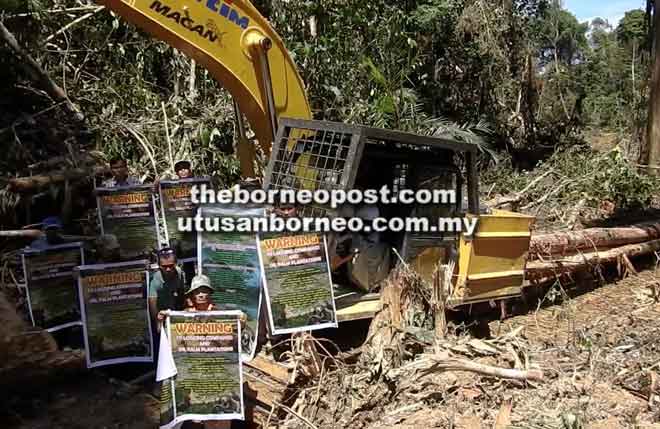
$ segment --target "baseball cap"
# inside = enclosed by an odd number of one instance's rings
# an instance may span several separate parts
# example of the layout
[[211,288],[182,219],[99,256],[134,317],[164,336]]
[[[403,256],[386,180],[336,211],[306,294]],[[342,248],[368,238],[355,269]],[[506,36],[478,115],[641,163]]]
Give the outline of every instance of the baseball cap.
[[44,230],[55,229],[62,229],[62,223],[59,217],[53,216],[49,217],[46,217],[42,222],[42,229]]
[[198,289],[202,287],[207,287],[213,291],[210,280],[206,275],[201,274],[193,277],[192,281],[190,286],[186,292],[187,295]]
[[170,247],[166,247],[157,251],[157,254],[159,258],[166,258],[172,256],[176,258],[176,250]]
[[177,162],[176,162],[174,166],[174,168],[175,172],[180,170],[183,169],[189,169],[191,168],[191,164],[190,161],[185,160],[181,160]]

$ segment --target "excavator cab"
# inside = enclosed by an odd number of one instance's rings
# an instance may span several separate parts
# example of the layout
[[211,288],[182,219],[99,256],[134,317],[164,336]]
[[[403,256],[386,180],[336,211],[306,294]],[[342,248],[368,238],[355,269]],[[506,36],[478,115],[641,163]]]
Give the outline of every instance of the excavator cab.
[[[515,296],[521,293],[524,265],[530,237],[531,217],[504,211],[492,211],[479,205],[476,156],[479,149],[476,145],[448,139],[370,127],[332,122],[281,118],[264,179],[265,189],[324,190],[380,189],[384,186],[390,190],[390,199],[398,202],[376,205],[378,216],[385,218],[425,218],[430,226],[438,226],[437,231],[387,231],[378,237],[390,250],[388,271],[402,263],[408,264],[429,282],[437,264],[445,264],[453,260],[456,266],[449,292],[449,303],[454,306]],[[438,191],[447,198],[440,204],[401,204],[396,196],[404,189]],[[315,217],[343,216],[342,207],[310,204],[300,208],[300,216]],[[457,231],[458,224],[440,226],[440,219],[477,219],[476,233],[469,237]],[[335,254],[335,240],[329,239],[329,255]],[[464,232],[465,222],[459,226]]]
[[[520,293],[526,252],[529,245],[531,217],[500,211],[489,212],[480,209],[475,161],[478,147],[462,142],[362,126],[310,120],[312,113],[301,78],[283,41],[267,21],[249,1],[172,2],[168,1],[96,0],[115,13],[195,60],[233,95],[240,138],[236,148],[244,177],[255,177],[254,160],[255,148],[247,141],[243,124],[244,115],[265,155],[271,153],[264,181],[266,187],[278,189],[343,189],[389,187],[396,193],[398,189],[454,189],[457,197],[455,204],[429,205],[388,204],[377,207],[379,216],[389,218],[415,216],[435,220],[439,217],[467,216],[478,219],[477,233],[469,238],[457,233],[404,231],[384,234],[380,238],[396,256],[388,259],[391,266],[404,262],[414,267],[426,278],[430,277],[437,263],[457,260],[449,301],[458,305],[513,296]],[[336,216],[341,213],[331,207],[309,205],[302,210],[302,216]],[[371,290],[370,281],[366,281],[365,289]]]

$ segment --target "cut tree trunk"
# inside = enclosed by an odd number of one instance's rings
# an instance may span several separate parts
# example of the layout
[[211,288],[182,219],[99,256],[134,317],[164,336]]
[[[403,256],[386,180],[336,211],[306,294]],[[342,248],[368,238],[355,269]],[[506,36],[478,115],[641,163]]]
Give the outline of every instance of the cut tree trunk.
[[92,168],[78,168],[66,170],[55,171],[50,174],[38,175],[27,177],[16,178],[7,180],[9,191],[20,193],[28,193],[33,192],[45,186],[70,180],[80,179],[86,177],[94,177],[108,173],[110,169],[106,167],[96,167]]
[[57,345],[53,337],[46,331],[29,327],[16,312],[3,293],[0,292],[0,389],[7,391],[33,390],[39,386],[47,386],[54,378],[67,375],[83,370],[85,366],[85,361],[83,353],[79,351],[66,352],[58,350]]
[[28,229],[24,230],[8,230],[0,231],[0,238],[29,238],[36,239],[42,236],[43,232],[37,229]]
[[372,318],[366,342],[362,345],[362,353],[360,359],[371,368],[371,373],[385,373],[401,364],[402,354],[398,333],[401,327],[401,304],[402,282],[400,278],[403,274],[395,270],[384,283],[380,298],[381,310]]
[[[26,230],[8,230],[4,231],[0,230],[0,238],[25,238],[36,239],[40,238],[43,234],[42,230],[33,229],[28,229]],[[71,243],[83,241],[92,241],[97,239],[98,237],[94,236],[74,235],[65,235],[65,234],[61,236],[65,243]]]
[[649,175],[658,175],[660,171],[656,170],[660,163],[660,11],[656,1],[653,14],[653,26],[654,30],[653,41],[653,54],[654,58],[651,75],[646,141],[640,152],[640,164],[647,165]]
[[531,236],[529,258],[534,259],[562,255],[571,255],[583,250],[594,251],[626,245],[660,239],[660,222],[632,225],[627,227],[607,228],[592,228],[580,231],[561,232]]
[[654,240],[648,242],[636,244],[632,244],[619,247],[600,252],[586,253],[567,257],[560,260],[546,261],[532,261],[527,263],[526,270],[526,277],[530,279],[539,279],[556,276],[566,273],[578,271],[590,268],[601,264],[605,264],[619,261],[619,258],[631,258],[653,253],[660,250],[660,240]]

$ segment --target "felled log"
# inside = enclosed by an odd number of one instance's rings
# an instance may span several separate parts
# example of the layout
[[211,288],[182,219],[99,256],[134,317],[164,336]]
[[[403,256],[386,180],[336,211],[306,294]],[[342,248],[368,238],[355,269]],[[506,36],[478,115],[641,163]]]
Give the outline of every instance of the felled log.
[[[63,156],[58,156],[28,165],[28,168],[32,170],[37,169],[48,168],[52,168],[62,164],[68,164],[72,161],[69,155],[61,155]],[[101,152],[92,150],[93,151],[84,152],[78,155],[77,156],[77,163],[95,163],[99,162],[103,160],[103,156]]]
[[72,180],[103,175],[111,170],[107,167],[96,167],[92,168],[79,168],[56,171],[49,174],[38,175],[27,177],[16,178],[8,180],[8,189],[13,192],[21,193],[22,192],[27,193],[32,192],[38,189],[51,184],[63,182],[67,180]]
[[5,238],[29,238],[36,239],[40,237],[43,233],[40,229],[26,229],[24,230],[8,230],[0,231],[0,237]]
[[84,369],[86,365],[83,353],[79,351],[67,352],[59,351],[55,339],[45,330],[32,330],[16,312],[14,307],[9,303],[4,294],[0,292],[0,389],[13,391],[33,389],[37,386],[44,386],[57,377],[66,376]]
[[23,333],[0,340],[0,349],[4,350],[3,356],[6,360],[0,368],[0,388],[18,391],[23,389],[30,390],[40,385],[45,386],[54,379],[68,376],[85,370],[86,366],[84,352],[79,350],[75,351],[60,351],[48,345],[55,342],[48,332],[41,330],[35,332]]
[[573,254],[581,250],[592,251],[655,240],[660,238],[660,222],[633,225],[626,227],[604,228],[592,228],[579,231],[573,231],[536,235],[531,236],[529,255],[531,259],[536,259],[544,256]]
[[616,262],[622,257],[631,258],[641,256],[660,250],[660,239],[642,243],[626,245],[599,252],[584,253],[550,261],[531,261],[527,263],[526,270],[526,277],[530,279],[539,279],[582,270],[601,264],[606,264]]
[[[12,230],[0,231],[0,238],[24,238],[35,239],[40,238],[43,234],[42,230],[32,229],[28,229],[24,230]],[[64,242],[70,243],[74,242],[83,241],[92,241],[98,238],[95,236],[73,235],[62,235]]]
[[258,354],[253,360],[244,364],[244,387],[245,391],[247,420],[261,424],[265,424],[270,418],[272,422],[277,420],[274,414],[280,403],[286,402],[291,394],[288,389],[291,376],[291,368],[281,363],[275,361],[271,358],[262,354]]

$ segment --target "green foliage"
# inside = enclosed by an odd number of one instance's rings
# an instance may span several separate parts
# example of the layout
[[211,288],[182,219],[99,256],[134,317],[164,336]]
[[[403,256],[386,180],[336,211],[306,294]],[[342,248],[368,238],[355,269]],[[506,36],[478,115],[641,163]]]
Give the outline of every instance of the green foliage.
[[635,43],[640,47],[644,46],[646,42],[648,33],[646,13],[642,9],[637,9],[626,12],[624,16],[620,21],[616,29],[616,36],[619,41],[624,44],[630,44]]
[[559,0],[553,0],[543,13],[535,23],[535,35],[538,41],[540,50],[542,64],[546,64],[554,61],[560,61],[564,64],[570,65],[581,59],[587,47],[587,40],[586,35],[589,25],[585,23],[580,23],[574,15],[563,8]]
[[585,95],[584,104],[583,121],[591,126],[614,130],[634,131],[643,127],[646,117],[646,87],[648,55],[646,48],[646,21],[645,14],[641,9],[627,12],[615,31],[601,20],[594,20],[591,25],[591,46],[584,61],[575,77]]
[[432,127],[431,134],[438,137],[442,137],[473,144],[477,145],[482,152],[496,162],[498,161],[498,157],[492,143],[491,139],[493,131],[487,122],[481,121],[475,124],[471,123],[467,123],[460,125],[448,120],[440,118],[428,122]]
[[[615,31],[601,19],[583,25],[556,0],[431,0],[394,2],[387,0],[352,1],[262,0],[257,4],[283,38],[301,72],[316,118],[447,136],[480,145],[487,160],[499,149],[569,148],[580,145],[585,127],[631,130],[641,125],[646,97],[645,19],[642,11],[629,11]],[[120,153],[132,158],[135,173],[148,177],[171,169],[172,159],[193,158],[197,173],[216,175],[221,184],[230,184],[237,179],[238,164],[230,149],[234,142],[233,116],[230,97],[198,66],[195,72],[195,95],[189,93],[191,62],[168,45],[150,39],[115,15],[102,11],[45,42],[46,38],[86,12],[51,13],[47,10],[81,6],[75,0],[0,0],[9,17],[4,22],[88,117],[87,130],[72,130],[59,107],[23,123],[23,118],[51,108],[53,102],[43,95],[13,56],[0,52],[0,98],[17,101],[0,111],[0,138],[10,154],[0,162],[0,168],[13,174],[26,174],[25,166],[38,160],[77,150],[95,148],[110,156]],[[510,189],[520,189],[524,176],[508,177]],[[613,166],[597,165],[622,174],[627,182],[633,178]],[[610,194],[620,193],[625,186],[611,182]],[[508,164],[507,160],[494,168],[495,174]],[[642,196],[645,186],[631,191]],[[167,115],[169,133],[164,129]]]
[[[70,129],[65,114],[34,88],[35,84],[14,57],[5,52],[0,53],[0,64],[7,64],[0,71],[0,76],[9,75],[1,84],[0,97],[24,102],[16,109],[0,110],[0,129],[15,122],[19,125],[0,135],[12,155],[0,162],[0,169],[20,175],[27,174],[25,166],[38,160],[84,149],[101,151],[107,158],[117,155],[129,157],[132,174],[149,179],[166,172],[172,174],[172,163],[180,159],[191,159],[196,174],[213,174],[220,185],[226,186],[235,183],[239,175],[237,158],[230,153],[234,138],[234,116],[230,97],[199,67],[195,68],[195,96],[188,90],[191,73],[191,61],[164,43],[150,39],[117,16],[106,12],[99,13],[79,23],[63,34],[56,36],[43,48],[44,39],[89,10],[66,13],[46,13],[6,18],[5,23],[42,66],[66,91],[87,117],[85,129]],[[47,10],[81,6],[72,1],[41,1]],[[50,110],[28,122],[21,122],[21,116],[50,108]],[[165,127],[164,103],[167,114],[171,152]]]
[[[585,208],[596,210],[603,201],[610,201],[620,210],[645,208],[649,205],[660,184],[660,179],[639,172],[624,154],[619,146],[610,151],[602,153],[577,147],[558,152],[541,164],[533,172],[514,172],[508,159],[481,174],[481,189],[490,191],[491,195],[500,194],[514,194],[525,190],[522,206],[534,207],[538,212],[544,207],[569,209],[581,201]],[[537,201],[544,201],[543,205],[536,205]]]
[[653,196],[657,191],[660,181],[648,175],[640,174],[634,166],[624,156],[621,150],[617,148],[598,160],[595,166],[597,172],[590,184],[595,191],[594,201],[607,199],[615,203],[616,207],[629,208],[643,208],[649,205]]

